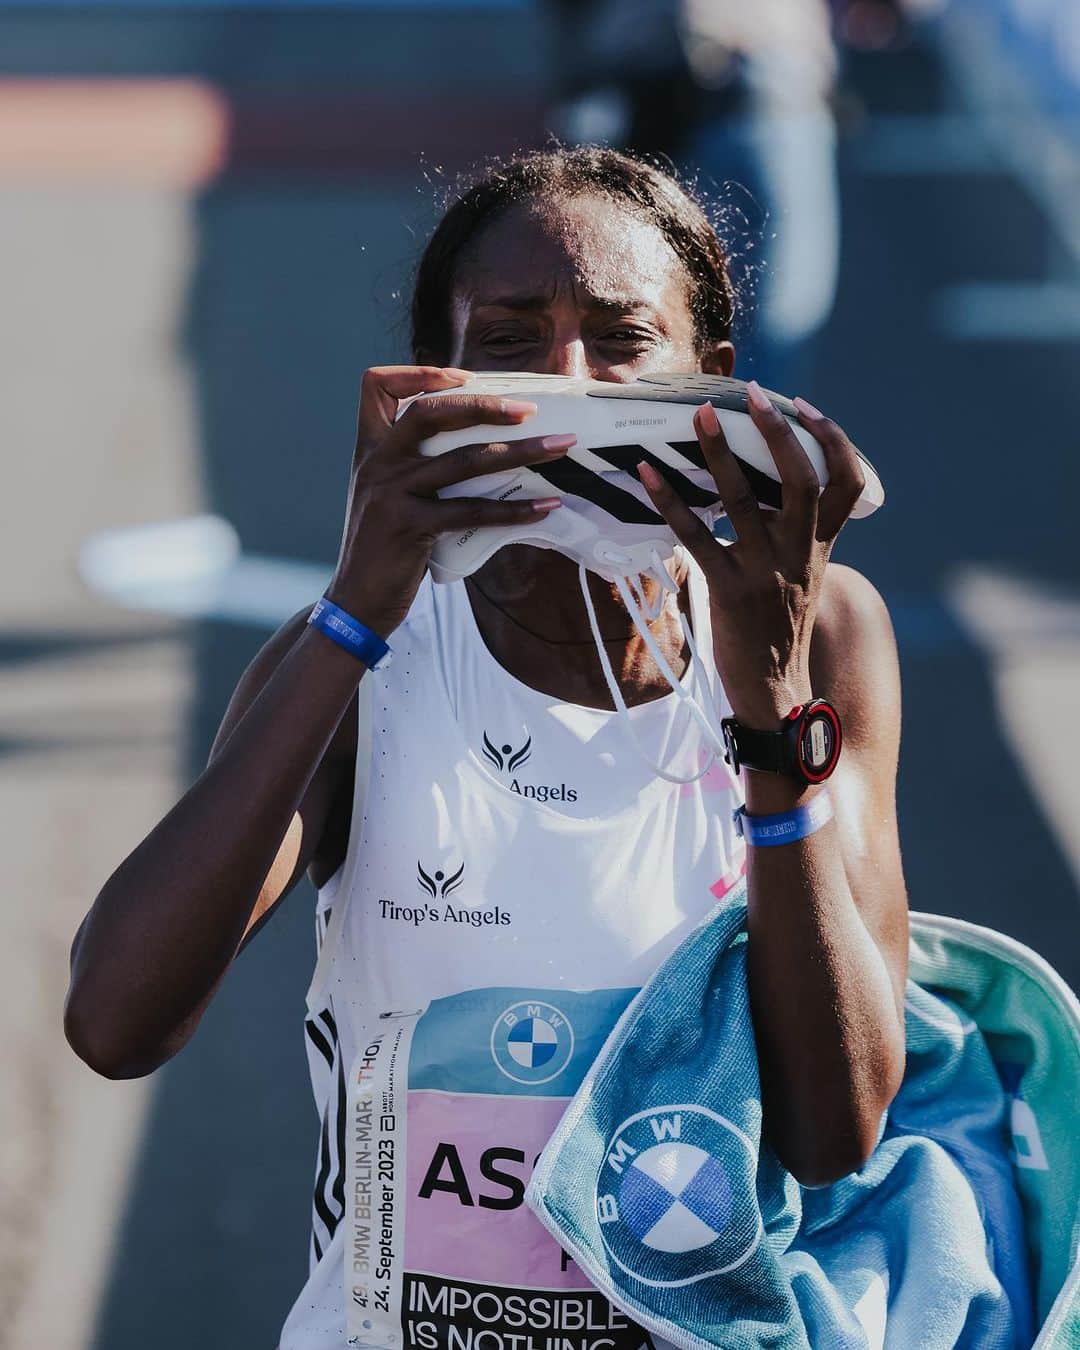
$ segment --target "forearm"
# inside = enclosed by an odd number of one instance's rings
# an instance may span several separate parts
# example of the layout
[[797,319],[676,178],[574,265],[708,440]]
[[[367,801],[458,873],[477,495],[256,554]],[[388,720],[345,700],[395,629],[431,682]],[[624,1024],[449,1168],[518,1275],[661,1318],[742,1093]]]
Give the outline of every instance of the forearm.
[[[97,1066],[135,1067],[162,1058],[161,1049],[207,998],[233,958],[258,897],[330,741],[355,692],[363,667],[321,634],[304,629],[195,784],[106,882],[75,939],[66,1019],[73,1044]],[[310,841],[295,840],[297,857]]]
[[[747,386],[747,410],[770,452],[782,485],[780,510],[764,512],[709,402],[695,413],[696,435],[736,539],[721,545],[666,480],[644,461],[636,467],[653,503],[697,562],[709,583],[712,654],[735,724],[756,733],[781,733],[795,708],[805,708],[813,692],[828,694],[843,731],[844,759],[830,783],[846,772],[853,789],[843,804],[845,823],[833,822],[806,838],[774,847],[750,846],[748,975],[767,1134],[784,1164],[805,1184],[827,1181],[859,1166],[873,1147],[882,1113],[899,1085],[905,1059],[901,1003],[907,944],[906,906],[896,833],[894,793],[900,721],[899,675],[894,637],[882,599],[863,577],[829,562],[835,539],[864,494],[867,466],[842,430],[804,400],[795,400],[798,425],[818,443],[828,475],[821,477],[787,418],[752,380]],[[746,769],[747,808],[750,815],[782,814],[806,796],[796,764],[772,773]]]
[[[780,847],[748,848],[748,979],[761,1076],[766,1133],[780,1159],[806,1184],[820,1184],[860,1167],[876,1141],[881,1116],[899,1085],[905,1059],[902,1012],[887,962],[862,919],[845,870],[836,820],[806,838]],[[747,770],[747,810],[753,815],[768,815],[791,809],[801,797],[796,783]]]

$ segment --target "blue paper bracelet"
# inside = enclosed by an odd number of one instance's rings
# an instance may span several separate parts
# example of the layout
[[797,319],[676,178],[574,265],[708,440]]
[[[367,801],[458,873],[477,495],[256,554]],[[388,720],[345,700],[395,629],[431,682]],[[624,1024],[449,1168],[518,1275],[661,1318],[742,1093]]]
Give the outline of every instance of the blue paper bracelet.
[[338,606],[323,597],[315,605],[307,621],[309,625],[316,628],[371,669],[388,665],[391,657],[391,649],[381,637]]
[[833,819],[834,813],[828,791],[821,791],[806,805],[785,813],[765,816],[751,816],[746,813],[745,807],[740,807],[734,814],[737,832],[751,845],[757,847],[775,847],[802,839],[816,832]]

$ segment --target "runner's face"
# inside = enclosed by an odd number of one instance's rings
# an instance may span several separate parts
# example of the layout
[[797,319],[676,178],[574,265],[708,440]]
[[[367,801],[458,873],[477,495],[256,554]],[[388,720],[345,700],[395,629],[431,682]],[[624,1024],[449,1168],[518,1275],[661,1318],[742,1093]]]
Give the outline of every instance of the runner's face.
[[510,209],[485,230],[460,264],[452,302],[452,365],[479,371],[515,370],[626,382],[653,370],[730,372],[734,356],[730,344],[722,343],[703,355],[696,348],[685,270],[660,230],[602,197],[586,196],[560,202],[525,202]]

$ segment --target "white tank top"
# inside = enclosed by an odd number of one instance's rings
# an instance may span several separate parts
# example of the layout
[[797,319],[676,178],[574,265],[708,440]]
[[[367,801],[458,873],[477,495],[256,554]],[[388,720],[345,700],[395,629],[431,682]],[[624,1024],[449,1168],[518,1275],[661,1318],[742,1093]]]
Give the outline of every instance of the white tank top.
[[[316,930],[321,952],[306,1029],[314,1096],[321,1120],[312,1216],[309,1277],[285,1323],[279,1350],[341,1350],[358,1331],[358,1296],[356,1271],[371,1257],[371,1278],[393,1267],[397,1285],[392,1346],[419,1350],[637,1350],[651,1339],[608,1304],[522,1203],[529,1172],[589,1062],[635,991],[742,874],[746,858],[731,817],[743,798],[722,760],[692,785],[671,784],[648,770],[615,713],[566,704],[515,679],[496,662],[480,636],[463,583],[425,584],[394,640],[393,665],[365,676],[373,709],[371,768],[357,760],[357,795],[345,863],[318,894]],[[408,1026],[381,1097],[384,1112],[396,1087],[397,1191],[381,1218],[379,1176],[355,1144],[356,1082],[373,1037],[391,1025]],[[629,710],[639,737],[652,757],[686,772],[700,753],[701,738],[674,694]],[[704,670],[689,673],[703,705],[726,704],[714,667],[704,578],[691,564],[691,615]],[[391,1321],[377,1317],[367,1344],[381,1344]]]

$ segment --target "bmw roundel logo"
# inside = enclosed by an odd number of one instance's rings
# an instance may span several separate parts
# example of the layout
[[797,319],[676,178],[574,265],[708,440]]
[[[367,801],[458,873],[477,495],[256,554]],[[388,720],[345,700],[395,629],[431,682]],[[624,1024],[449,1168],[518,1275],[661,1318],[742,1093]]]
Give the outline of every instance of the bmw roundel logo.
[[565,1069],[573,1054],[574,1034],[571,1023],[557,1007],[542,1000],[526,999],[510,1005],[497,1018],[491,1033],[491,1051],[496,1065],[504,1075],[519,1083],[533,1085],[549,1082]]
[[761,1241],[763,1229],[757,1206],[736,1205],[735,1196],[754,1193],[757,1167],[756,1149],[748,1136],[733,1123],[704,1107],[685,1104],[662,1106],[630,1116],[616,1130],[606,1149],[597,1177],[596,1212],[602,1238],[612,1259],[625,1272],[653,1288],[685,1285],[731,1271],[749,1259]]

